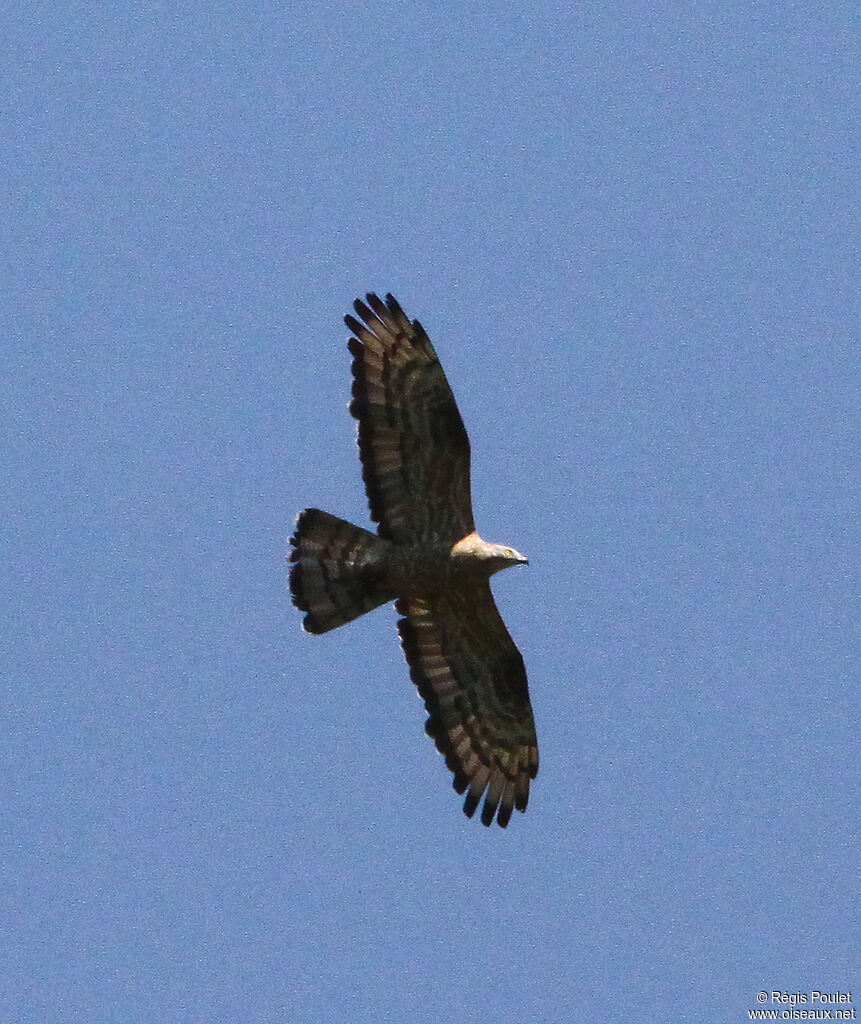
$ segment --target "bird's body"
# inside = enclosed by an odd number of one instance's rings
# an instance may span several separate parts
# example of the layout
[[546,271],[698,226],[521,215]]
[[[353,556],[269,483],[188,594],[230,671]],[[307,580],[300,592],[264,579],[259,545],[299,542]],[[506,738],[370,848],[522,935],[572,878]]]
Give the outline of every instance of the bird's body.
[[[509,548],[500,550],[501,545],[489,544],[473,532],[452,545],[447,543],[406,547],[390,544],[384,550],[382,561],[385,566],[387,579],[399,596],[427,596],[439,593],[453,586],[471,581],[487,580],[493,573],[509,566],[514,558],[525,563],[526,559]],[[510,551],[508,556],[502,554],[504,550]]]
[[351,411],[359,423],[359,450],[373,519],[379,524],[377,535],[317,509],[306,509],[298,518],[292,542],[290,585],[295,605],[306,612],[304,628],[311,633],[327,632],[386,602],[396,601],[403,650],[430,716],[426,728],[454,774],[455,789],[467,793],[464,811],[471,816],[484,795],[483,822],[507,825],[512,809],[526,810],[530,781],[538,770],[538,753],[523,661],[496,608],[488,583],[491,574],[527,560],[512,548],[483,541],[474,530],[469,489],[469,442],[450,388],[429,339],[418,321],[409,321],[391,294],[384,303],[375,295],[367,295],[368,306],[358,301],[354,306],[363,323],[348,315],[344,320],[356,336],[350,339],[354,379]]

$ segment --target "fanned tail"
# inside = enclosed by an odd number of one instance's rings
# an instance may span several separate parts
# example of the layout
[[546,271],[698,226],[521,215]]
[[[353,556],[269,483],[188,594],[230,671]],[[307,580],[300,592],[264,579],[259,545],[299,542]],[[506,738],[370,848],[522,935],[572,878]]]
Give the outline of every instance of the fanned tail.
[[289,580],[293,603],[307,613],[302,625],[307,632],[317,634],[331,630],[395,598],[384,584],[384,555],[387,542],[367,531],[331,514],[312,508],[302,512],[297,519],[294,535],[289,539],[293,549],[289,558],[292,563]]

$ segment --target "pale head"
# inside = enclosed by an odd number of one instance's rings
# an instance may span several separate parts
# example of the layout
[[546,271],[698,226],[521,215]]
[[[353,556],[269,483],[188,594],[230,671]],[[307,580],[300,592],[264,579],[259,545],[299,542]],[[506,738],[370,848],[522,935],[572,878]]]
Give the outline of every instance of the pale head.
[[528,558],[515,549],[503,544],[490,544],[486,546],[490,549],[486,556],[491,565],[491,572],[494,573],[514,565],[523,564],[528,564]]
[[528,564],[528,558],[508,545],[487,543],[479,537],[477,533],[473,532],[460,540],[451,548],[451,556],[454,561],[464,564],[481,565],[484,571],[489,575],[518,564]]

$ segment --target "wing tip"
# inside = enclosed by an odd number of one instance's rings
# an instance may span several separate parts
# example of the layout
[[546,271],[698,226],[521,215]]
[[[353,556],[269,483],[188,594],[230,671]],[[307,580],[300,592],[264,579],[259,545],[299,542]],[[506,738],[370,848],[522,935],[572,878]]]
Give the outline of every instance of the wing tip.
[[[354,334],[359,335],[364,329],[362,325],[355,317],[348,313],[344,315],[343,320],[346,325]],[[356,341],[358,339],[351,339],[352,341]]]
[[376,292],[367,292],[363,301],[360,297],[353,301],[353,311],[359,319],[349,313],[344,316],[344,322],[351,331],[361,338],[361,332],[374,331],[376,323],[384,329],[407,333],[414,329],[423,330],[417,320],[411,321],[398,301],[391,292],[387,292],[383,301]]
[[[496,767],[491,776],[480,817],[481,823],[486,827],[490,827],[494,821],[503,829],[507,828],[515,807],[521,812],[526,810],[526,802],[521,807],[517,801],[517,779],[505,776],[500,768]],[[484,785],[479,778],[479,787],[470,786],[463,805],[463,813],[472,819],[482,799]],[[462,786],[455,785],[456,791],[461,792],[471,783],[462,776]]]

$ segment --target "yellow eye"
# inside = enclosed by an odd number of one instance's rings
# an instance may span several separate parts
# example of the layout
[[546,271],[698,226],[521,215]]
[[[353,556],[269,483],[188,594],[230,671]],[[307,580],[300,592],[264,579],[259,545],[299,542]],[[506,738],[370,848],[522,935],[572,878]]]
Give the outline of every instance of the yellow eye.
[[514,556],[514,553],[512,549],[508,548],[506,548],[504,552],[505,557],[509,557],[509,558]]

